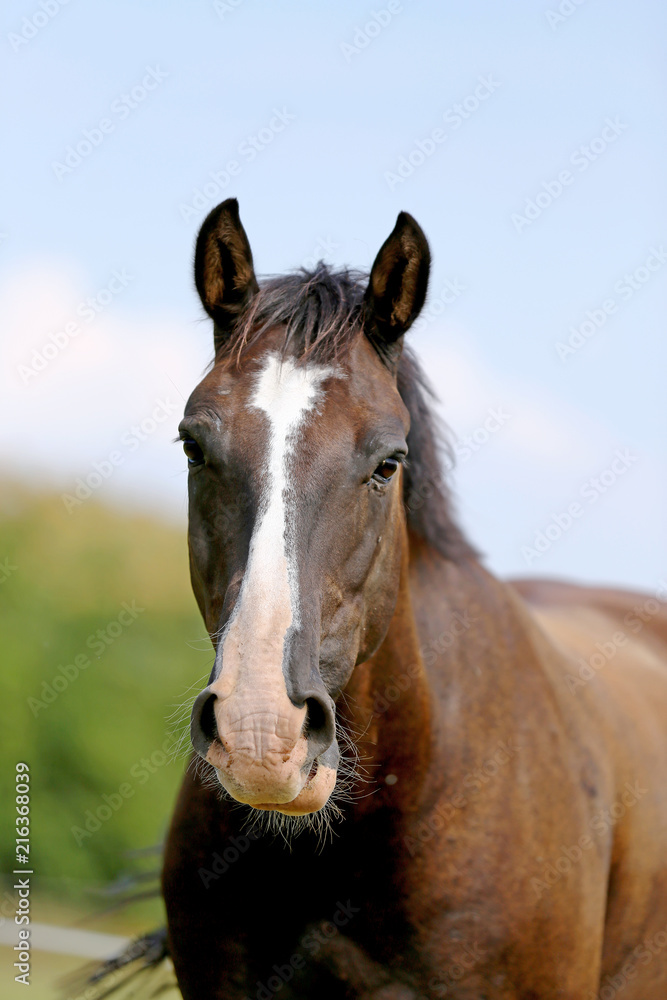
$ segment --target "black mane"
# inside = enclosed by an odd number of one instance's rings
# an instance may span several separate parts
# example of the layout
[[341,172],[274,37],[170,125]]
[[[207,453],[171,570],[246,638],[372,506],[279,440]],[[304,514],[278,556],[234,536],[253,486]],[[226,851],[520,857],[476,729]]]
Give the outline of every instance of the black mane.
[[[313,271],[303,269],[284,275],[264,279],[247,309],[240,314],[231,336],[223,340],[215,359],[216,364],[237,364],[268,329],[285,325],[284,349],[296,350],[300,359],[310,358],[324,364],[334,363],[347,355],[354,340],[362,334],[364,299],[368,276],[362,272],[345,269],[335,271],[321,261]],[[454,520],[451,493],[443,474],[443,456],[452,464],[452,450],[432,408],[434,395],[412,350],[404,347],[398,369],[398,390],[410,414],[411,428],[407,439],[409,453],[404,472],[404,501],[409,527],[444,556],[456,561],[476,553]],[[375,342],[370,340],[384,364],[386,360]]]

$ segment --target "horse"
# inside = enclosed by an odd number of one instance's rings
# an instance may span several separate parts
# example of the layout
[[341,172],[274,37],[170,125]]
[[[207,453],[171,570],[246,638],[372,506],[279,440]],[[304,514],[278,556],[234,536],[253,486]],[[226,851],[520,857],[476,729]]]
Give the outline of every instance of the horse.
[[206,217],[196,241],[193,277],[204,308],[213,323],[215,361],[189,398],[179,430],[189,469],[189,555],[192,586],[216,656],[209,682],[193,703],[190,728],[194,764],[185,775],[170,826],[162,878],[170,951],[184,1000],[348,1000],[609,1000],[664,1000],[667,991],[667,597],[536,580],[504,582],[492,576],[456,521],[430,389],[404,337],[425,302],[430,266],[429,244],[417,221],[402,211],[367,274],[325,265],[258,281],[236,199],[227,199]]

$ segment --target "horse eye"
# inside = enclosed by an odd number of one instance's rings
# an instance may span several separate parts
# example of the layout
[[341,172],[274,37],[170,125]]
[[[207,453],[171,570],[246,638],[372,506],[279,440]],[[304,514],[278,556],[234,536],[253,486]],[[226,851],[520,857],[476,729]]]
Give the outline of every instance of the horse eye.
[[382,462],[376,469],[373,475],[373,478],[380,483],[385,483],[389,481],[396,472],[399,466],[399,461],[393,458],[389,458]]
[[205,460],[201,449],[197,442],[190,438],[183,438],[182,440],[184,453],[187,457],[189,467],[191,468],[203,465]]

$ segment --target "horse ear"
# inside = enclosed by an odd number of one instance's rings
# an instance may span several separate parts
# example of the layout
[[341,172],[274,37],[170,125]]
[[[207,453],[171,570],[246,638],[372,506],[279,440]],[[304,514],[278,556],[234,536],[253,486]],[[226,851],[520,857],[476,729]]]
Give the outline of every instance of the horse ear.
[[412,216],[405,212],[400,212],[394,229],[381,248],[373,264],[365,297],[366,305],[366,331],[369,337],[388,346],[394,344],[408,329],[419,313],[425,301],[430,267],[430,253],[428,243],[421,228]]
[[202,225],[196,241],[194,269],[195,284],[205,310],[214,321],[214,340],[216,353],[230,333],[237,318],[247,305],[258,288],[249,241],[240,220],[237,199],[229,198],[213,209]]

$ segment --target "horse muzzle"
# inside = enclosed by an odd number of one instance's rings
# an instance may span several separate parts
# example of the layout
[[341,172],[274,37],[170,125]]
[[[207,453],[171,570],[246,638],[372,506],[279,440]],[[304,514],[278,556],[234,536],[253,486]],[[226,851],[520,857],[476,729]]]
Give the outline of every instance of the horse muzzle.
[[303,698],[300,707],[284,695],[280,698],[275,692],[227,691],[223,679],[218,678],[198,696],[193,707],[191,726],[192,744],[199,756],[215,768],[219,782],[235,800],[262,810],[277,810],[290,815],[301,815],[319,810],[324,806],[334,788],[338,761],[333,702],[325,693],[311,693]]

